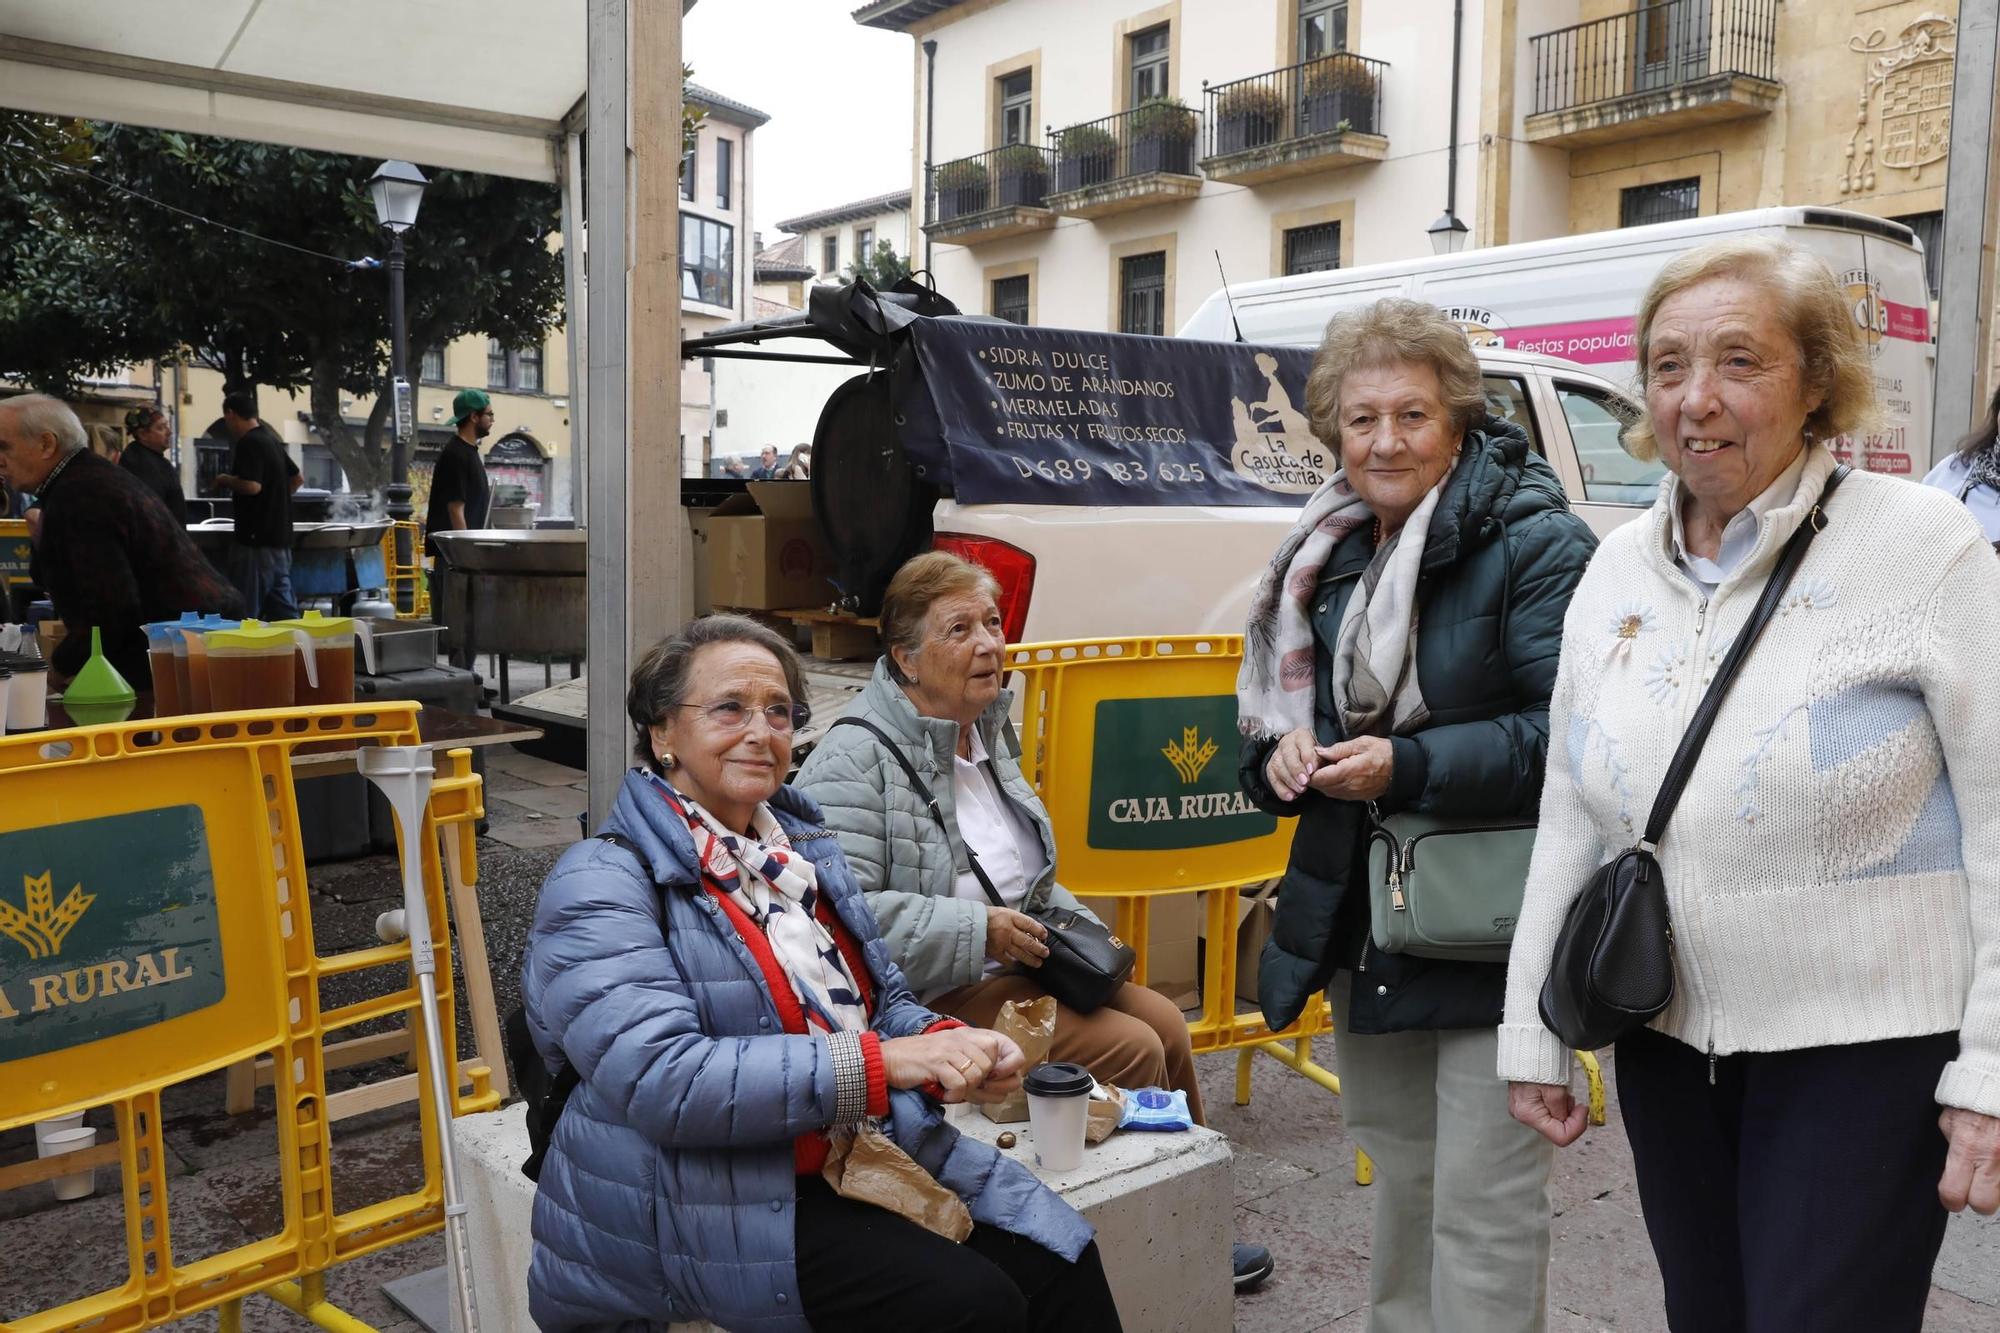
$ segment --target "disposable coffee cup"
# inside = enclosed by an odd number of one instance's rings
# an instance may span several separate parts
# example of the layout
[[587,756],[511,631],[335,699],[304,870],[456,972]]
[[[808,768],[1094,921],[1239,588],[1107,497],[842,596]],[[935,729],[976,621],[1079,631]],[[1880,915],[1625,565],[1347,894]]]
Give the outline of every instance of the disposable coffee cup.
[[1038,1165],[1051,1172],[1069,1171],[1081,1165],[1086,1138],[1088,1104],[1094,1078],[1082,1066],[1067,1062],[1047,1062],[1033,1068],[1023,1080]]
[[11,669],[0,668],[0,735],[4,735],[7,730],[7,703],[10,692],[12,673]]
[[[54,1157],[95,1147],[97,1130],[93,1127],[83,1126],[50,1131],[38,1140],[38,1156],[44,1158]],[[52,1182],[55,1197],[59,1200],[73,1200],[88,1197],[94,1193],[95,1170],[90,1169],[55,1177]]]
[[7,696],[6,727],[9,732],[44,728],[47,724],[47,669],[45,664],[21,662],[11,668],[13,672]]
[[48,1135],[59,1131],[79,1128],[83,1126],[85,1112],[80,1111],[66,1115],[55,1117],[37,1122],[35,1126],[36,1141],[38,1148]]

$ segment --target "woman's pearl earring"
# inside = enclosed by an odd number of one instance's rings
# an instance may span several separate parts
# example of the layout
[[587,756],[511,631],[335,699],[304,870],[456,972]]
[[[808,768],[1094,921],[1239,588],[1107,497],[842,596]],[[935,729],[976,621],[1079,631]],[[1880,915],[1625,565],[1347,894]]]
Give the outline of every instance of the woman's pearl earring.
[[659,763],[664,770],[673,770],[677,760],[671,751],[658,751],[658,757]]

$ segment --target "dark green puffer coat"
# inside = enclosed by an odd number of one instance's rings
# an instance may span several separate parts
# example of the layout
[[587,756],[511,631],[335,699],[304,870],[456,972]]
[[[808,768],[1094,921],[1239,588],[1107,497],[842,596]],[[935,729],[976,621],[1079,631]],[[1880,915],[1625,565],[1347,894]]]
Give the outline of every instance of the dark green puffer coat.
[[[1514,425],[1490,416],[1467,440],[1428,530],[1418,589],[1417,668],[1430,719],[1423,731],[1393,738],[1392,785],[1378,803],[1384,816],[1406,810],[1461,816],[1533,817],[1539,805],[1549,713],[1566,608],[1597,543],[1588,526],[1568,509],[1559,478]],[[1279,800],[1265,781],[1264,766],[1275,741],[1250,741],[1243,746],[1240,768],[1244,792],[1263,810],[1300,819],[1272,933],[1260,960],[1259,1000],[1267,1022],[1276,1029],[1293,1021],[1340,967],[1355,968],[1350,1026],[1359,1033],[1497,1026],[1501,1017],[1505,964],[1437,961],[1382,953],[1367,943],[1369,928],[1365,868],[1366,804],[1308,792],[1295,802]],[[1334,548],[1312,604],[1316,645],[1314,725],[1321,745],[1345,738],[1330,696],[1332,653],[1344,607],[1374,551],[1366,526]]]

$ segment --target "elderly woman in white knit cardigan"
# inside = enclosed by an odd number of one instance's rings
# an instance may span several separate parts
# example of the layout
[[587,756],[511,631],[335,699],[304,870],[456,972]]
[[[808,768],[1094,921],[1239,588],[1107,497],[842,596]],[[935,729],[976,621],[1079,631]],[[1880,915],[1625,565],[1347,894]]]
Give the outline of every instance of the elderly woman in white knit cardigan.
[[[1616,1049],[1617,1086],[1673,1329],[1692,1332],[1919,1329],[1948,1208],[2000,1209],[2000,655],[2000,564],[1974,521],[1946,495],[1900,480],[1857,471],[1826,504],[1822,530],[1730,692],[1659,847],[1672,919],[1676,994],[1670,1008]],[[1584,1111],[1568,1091],[1569,1054],[1538,1018],[1538,1001],[1564,915],[1591,872],[1635,841],[1704,686],[1749,615],[1786,541],[1811,512],[1837,462],[1824,442],[1862,426],[1873,405],[1873,371],[1840,289],[1822,261],[1778,242],[1728,241],[1680,255],[1661,272],[1639,310],[1636,346],[1650,417],[1629,432],[1634,453],[1661,456],[1671,472],[1651,513],[1604,541],[1570,604],[1552,706],[1550,754],[1529,888],[1513,946],[1498,1061],[1516,1117],[1563,1146],[1583,1133]]]

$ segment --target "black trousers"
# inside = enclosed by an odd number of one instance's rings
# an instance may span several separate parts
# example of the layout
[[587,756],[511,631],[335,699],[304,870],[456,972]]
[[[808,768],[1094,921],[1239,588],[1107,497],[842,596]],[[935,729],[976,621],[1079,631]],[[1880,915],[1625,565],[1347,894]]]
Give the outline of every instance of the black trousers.
[[1073,1264],[1029,1240],[978,1224],[963,1244],[950,1242],[882,1208],[841,1198],[820,1177],[799,1177],[796,1214],[797,1278],[805,1316],[816,1333],[884,1333],[888,1330],[924,1330],[928,1333],[1120,1333],[1121,1326],[1094,1241]]
[[1647,1227],[1662,1272],[1670,1327],[1678,1333],[1895,1333],[1920,1330],[1947,1214],[1936,1193],[1947,1150],[1933,1093],[1941,1070],[1957,1053],[1957,1033],[1788,1052],[1739,1054],[1716,1059],[1712,1084],[1708,1055],[1670,1037],[1644,1030],[1616,1045],[1615,1076]]

